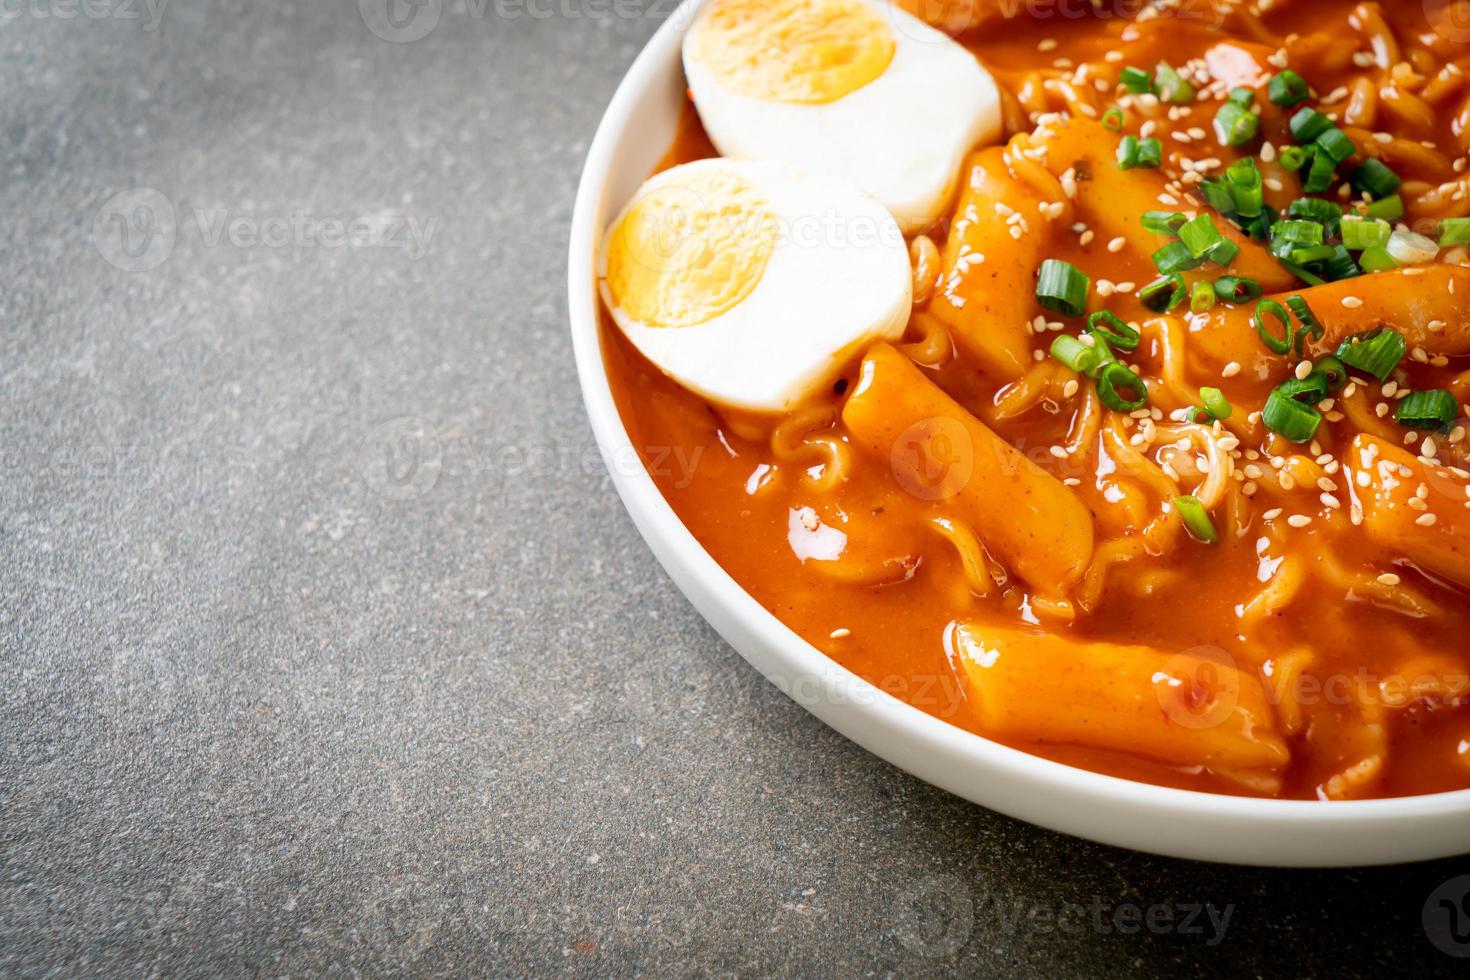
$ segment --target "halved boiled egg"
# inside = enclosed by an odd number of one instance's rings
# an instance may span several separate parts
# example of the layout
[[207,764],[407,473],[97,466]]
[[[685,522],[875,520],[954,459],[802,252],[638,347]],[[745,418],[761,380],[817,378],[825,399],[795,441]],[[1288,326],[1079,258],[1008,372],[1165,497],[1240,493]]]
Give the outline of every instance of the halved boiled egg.
[[943,216],[965,156],[978,142],[993,140],[1001,130],[1000,94],[992,78],[966,49],[908,13],[880,0],[710,0],[697,16],[683,42],[683,62],[692,97],[709,137],[724,157],[784,161],[809,172],[849,178],[889,208],[905,232],[916,231]]
[[711,159],[678,166],[650,179],[608,229],[599,259],[599,290],[616,323],[645,356],[671,378],[714,403],[755,412],[788,411],[816,389],[832,382],[845,364],[875,340],[896,338],[903,332],[911,308],[911,272],[904,238],[892,216],[875,200],[845,180],[805,175],[781,164]]

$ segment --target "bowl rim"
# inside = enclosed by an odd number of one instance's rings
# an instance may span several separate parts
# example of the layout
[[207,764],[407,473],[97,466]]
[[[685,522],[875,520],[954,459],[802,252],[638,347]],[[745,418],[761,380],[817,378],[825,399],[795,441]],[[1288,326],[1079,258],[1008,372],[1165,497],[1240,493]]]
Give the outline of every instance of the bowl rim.
[[[590,145],[575,200],[568,251],[568,308],[576,367],[590,424],[614,485],[642,535],[679,588],[727,642],[789,696],[862,747],[925,780],[990,809],[1075,836],[1152,853],[1230,863],[1304,867],[1361,866],[1428,859],[1470,852],[1470,789],[1387,799],[1327,802],[1264,799],[1162,787],[1072,767],[988,740],[899,700],[831,660],[760,605],[703,549],[663,496],[644,467],[616,407],[604,364],[595,275],[597,251],[604,223],[622,202],[609,200],[608,185],[633,116],[657,86],[667,87],[670,62],[678,66],[683,28],[703,0],[683,0],[642,49],[611,98]],[[1104,823],[1131,813],[1140,828],[1088,826],[1089,807],[1098,807]],[[1080,809],[1046,814],[1021,802],[1016,790],[1029,792],[1045,805]],[[1287,842],[1267,846],[1260,841],[1272,830],[1286,834]],[[1000,782],[1007,794],[986,792],[985,778]],[[963,772],[947,776],[939,763],[958,765]],[[1193,822],[1200,833],[1167,831]]]

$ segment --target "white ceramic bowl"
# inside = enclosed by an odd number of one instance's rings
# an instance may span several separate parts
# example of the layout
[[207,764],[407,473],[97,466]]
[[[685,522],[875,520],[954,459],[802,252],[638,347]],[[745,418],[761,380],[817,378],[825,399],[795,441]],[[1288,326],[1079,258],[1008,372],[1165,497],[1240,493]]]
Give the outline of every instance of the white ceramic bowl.
[[593,261],[603,231],[671,144],[684,95],[679,43],[694,3],[686,2],[644,48],[614,95],[591,147],[576,200],[569,251],[569,313],[580,382],[594,433],[622,499],[657,558],[695,607],[744,658],[817,717],[871,752],[925,780],[972,801],[1031,823],[1096,841],[1171,856],[1244,864],[1286,866],[1349,866],[1413,861],[1470,852],[1470,791],[1400,799],[1333,803],[1278,801],[1211,795],[1146,785],[1068,767],[985,740],[899,701],[831,661],[760,606],[704,551],[674,513],[643,468],[616,409],[603,365]]

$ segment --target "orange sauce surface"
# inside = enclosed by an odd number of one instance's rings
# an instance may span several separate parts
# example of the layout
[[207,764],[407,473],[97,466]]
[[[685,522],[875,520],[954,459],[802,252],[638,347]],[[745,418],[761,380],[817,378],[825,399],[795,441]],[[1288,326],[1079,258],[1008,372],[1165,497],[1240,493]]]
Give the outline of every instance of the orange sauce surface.
[[[1038,755],[1125,778],[1202,791],[1301,799],[1397,796],[1470,788],[1470,690],[1458,679],[1470,674],[1470,591],[1417,562],[1411,552],[1375,543],[1347,515],[1352,480],[1345,467],[1359,417],[1330,414],[1317,434],[1318,452],[1287,444],[1247,418],[1295,364],[1282,358],[1270,377],[1222,376],[1221,364],[1198,349],[1200,333],[1184,329],[1188,387],[1219,386],[1236,408],[1240,447],[1237,510],[1215,514],[1221,541],[1208,546],[1183,535],[1167,552],[1114,566],[1098,607],[1069,621],[1042,616],[1017,578],[987,597],[972,593],[957,553],[928,528],[937,503],[907,490],[888,462],[860,449],[839,418],[828,433],[853,447],[851,469],[834,491],[818,483],[823,458],[780,459],[771,447],[772,420],[732,417],[682,389],[645,361],[604,315],[605,362],[623,420],[657,485],[701,545],[762,605],[835,661],[927,713]],[[958,621],[1009,629],[1030,628],[1077,641],[1145,645],[1170,654],[1207,649],[1267,689],[1293,664],[1308,664],[1286,693],[1272,699],[1291,762],[1265,779],[1126,752],[987,732],[955,657],[951,625]],[[1022,17],[958,34],[1007,92],[1011,131],[1031,131],[1037,109],[1072,111],[1056,80],[1075,81],[1077,66],[1093,66],[1076,99],[1103,111],[1120,97],[1113,84],[1121,67],[1203,59],[1213,77],[1258,88],[1261,104],[1280,49],[1318,94],[1311,104],[1343,114],[1350,99],[1323,102],[1339,86],[1352,90],[1367,70],[1352,54],[1373,49],[1350,3],[1297,1],[1255,18],[1223,12],[1206,2],[1184,3],[1178,16],[1140,22],[1122,16]],[[996,405],[1012,380],[992,376],[962,349],[924,375],[1041,468],[1074,486],[1104,537],[1129,535],[1129,514],[1108,490],[1108,474],[1053,453],[1076,424],[1071,406],[1055,404],[1003,418]],[[1409,193],[1464,176],[1469,84],[1423,121],[1378,106],[1370,130],[1433,146],[1419,158],[1390,160],[1405,180],[1409,224],[1470,211],[1461,201],[1422,205]],[[1068,260],[1100,282],[1144,284],[1157,274],[1128,250],[1109,251],[1109,238],[1032,218],[1032,232],[1046,236],[1046,255]],[[1402,48],[1391,56],[1427,76],[1455,58],[1470,67],[1470,41],[1423,43],[1436,3],[1374,4]],[[1179,157],[1235,159],[1213,136],[1213,100],[1161,118],[1152,131],[1163,142],[1166,175],[1180,176]],[[847,535],[846,569],[819,570],[793,546],[805,508]],[[1449,389],[1464,403],[1470,395],[1470,360],[1458,353],[1430,364],[1406,357],[1399,376],[1406,387]],[[1242,486],[1273,480],[1271,457],[1305,459],[1298,472],[1328,481],[1342,506],[1328,507],[1316,482],[1244,496]],[[1284,603],[1243,623],[1242,610],[1289,562],[1303,569],[1303,582]],[[688,105],[665,166],[716,155]],[[1166,361],[1162,334],[1146,331],[1142,345],[1128,360],[1153,387]],[[1134,291],[1092,304],[1136,323],[1152,317]],[[876,586],[865,573],[903,555],[915,558],[898,579]],[[1437,509],[1465,508],[1457,478],[1431,489]],[[843,406],[860,379],[854,362],[828,396],[834,412]],[[1278,143],[1286,113],[1266,103],[1261,132]],[[1302,192],[1291,174],[1266,200],[1281,209]],[[1469,469],[1464,444],[1443,438],[1442,463]],[[1370,382],[1357,385],[1367,416],[1385,396]],[[1404,432],[1389,418],[1366,430],[1400,441]],[[1398,586],[1378,592],[1353,584],[1397,575]],[[1470,293],[1457,301],[1458,328],[1470,329]],[[1274,510],[1312,517],[1306,527],[1288,527]],[[1046,351],[1056,332],[1031,337],[1032,351]],[[1142,117],[1129,112],[1124,132],[1138,133]],[[1152,400],[1166,411],[1180,407],[1163,392]],[[944,249],[948,226],[928,233]]]

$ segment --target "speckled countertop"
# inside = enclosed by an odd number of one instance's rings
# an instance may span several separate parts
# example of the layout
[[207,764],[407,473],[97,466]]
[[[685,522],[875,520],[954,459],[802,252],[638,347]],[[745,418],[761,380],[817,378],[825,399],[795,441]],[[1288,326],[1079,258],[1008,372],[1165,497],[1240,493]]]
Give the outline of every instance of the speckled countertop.
[[664,0],[390,0],[45,0],[0,10],[0,377],[0,584],[0,973],[267,973],[1001,973],[1008,975],[1464,973],[1428,940],[1420,919],[1433,888],[1470,868],[1465,861],[1361,872],[1275,873],[1148,858],[1037,831],[938,792],[856,749],[768,686],[706,627],[658,567],[610,490],[582,413],[565,324],[562,256],[574,187],[590,136],[618,78],[665,14]]

